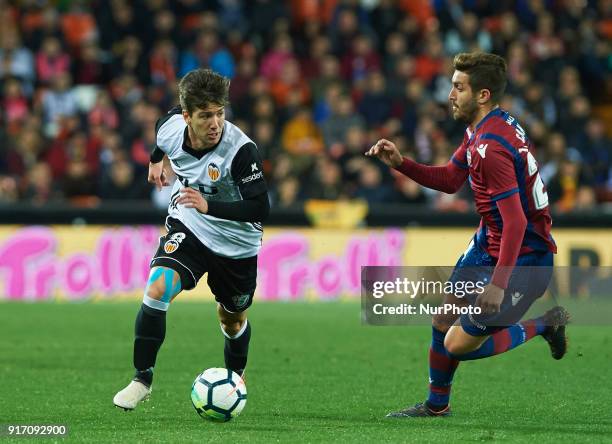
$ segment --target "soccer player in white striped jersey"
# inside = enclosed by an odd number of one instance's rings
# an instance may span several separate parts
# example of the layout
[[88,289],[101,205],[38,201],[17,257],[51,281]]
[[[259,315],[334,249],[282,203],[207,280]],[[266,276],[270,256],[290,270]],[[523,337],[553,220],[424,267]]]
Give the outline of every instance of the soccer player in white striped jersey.
[[159,247],[151,263],[151,270],[141,306],[136,318],[133,360],[135,374],[129,385],[116,394],[113,401],[116,406],[128,410],[133,409],[151,393],[156,356],[165,338],[166,314],[171,302],[181,291],[194,288],[201,277],[208,272],[207,282],[217,301],[217,312],[224,337],[224,355],[226,367],[242,375],[246,364],[252,324],[247,321],[247,309],[251,305],[256,285],[257,256],[262,240],[262,222],[270,212],[267,187],[263,174],[262,160],[255,143],[236,126],[225,120],[225,108],[228,104],[229,80],[208,69],[198,69],[188,73],[179,83],[179,107],[174,108],[156,123],[156,147],[151,156],[148,180],[160,189],[168,184],[163,159],[166,158],[179,179],[174,183],[166,221],[167,234],[161,237]]

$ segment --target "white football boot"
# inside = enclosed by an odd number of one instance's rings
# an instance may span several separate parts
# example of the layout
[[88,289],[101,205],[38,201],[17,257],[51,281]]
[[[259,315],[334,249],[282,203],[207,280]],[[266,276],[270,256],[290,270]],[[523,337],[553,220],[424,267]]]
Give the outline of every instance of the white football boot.
[[152,387],[148,387],[140,381],[133,380],[124,389],[120,391],[114,396],[113,401],[114,405],[125,410],[133,410],[138,404],[140,402],[147,400],[152,390]]

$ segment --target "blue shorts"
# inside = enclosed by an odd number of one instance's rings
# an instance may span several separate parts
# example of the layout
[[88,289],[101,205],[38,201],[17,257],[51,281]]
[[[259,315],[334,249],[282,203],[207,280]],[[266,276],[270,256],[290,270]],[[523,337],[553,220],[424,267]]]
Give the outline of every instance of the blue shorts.
[[[465,332],[473,336],[483,336],[490,335],[520,321],[534,301],[543,295],[547,288],[551,279],[553,262],[553,253],[549,251],[543,252],[537,251],[519,256],[511,275],[499,313],[467,314],[461,315],[460,322]],[[459,282],[482,282],[488,286],[497,260],[480,247],[474,238],[463,255],[459,259],[449,279],[455,285]],[[464,296],[471,306],[475,306],[478,293],[471,293]]]

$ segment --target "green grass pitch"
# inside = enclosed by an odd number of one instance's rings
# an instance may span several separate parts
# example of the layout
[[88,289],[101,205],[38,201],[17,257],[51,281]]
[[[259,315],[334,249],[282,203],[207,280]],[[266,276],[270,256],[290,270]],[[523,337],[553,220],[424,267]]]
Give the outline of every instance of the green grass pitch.
[[[131,413],[114,408],[111,397],[130,380],[134,318],[140,302],[107,302],[76,304],[0,304],[0,423],[67,424],[70,435],[64,440],[47,439],[43,442],[95,442],[106,443],[195,442],[448,442],[471,441],[515,442],[612,442],[612,417],[610,413],[612,346],[612,328],[570,326],[570,351],[562,361],[553,361],[541,337],[504,355],[460,365],[454,383],[452,402],[454,417],[398,420],[384,418],[387,412],[425,399],[427,383],[427,352],[430,340],[430,327],[376,327],[361,325],[358,303],[256,303],[250,311],[254,334],[247,373],[248,403],[242,415],[231,422],[219,424],[201,420],[191,405],[188,394],[194,377],[205,368],[223,366],[222,339],[213,304],[177,301],[169,311],[166,341],[158,358],[152,399]],[[35,442],[21,438],[14,442]]]

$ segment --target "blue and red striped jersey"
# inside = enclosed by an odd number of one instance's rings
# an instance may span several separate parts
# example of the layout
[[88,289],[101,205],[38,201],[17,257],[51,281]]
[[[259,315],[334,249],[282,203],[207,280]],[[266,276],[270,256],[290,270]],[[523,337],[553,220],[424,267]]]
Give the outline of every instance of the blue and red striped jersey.
[[495,108],[471,132],[468,127],[463,141],[452,157],[452,163],[469,172],[469,182],[473,192],[477,211],[482,217],[476,238],[479,245],[494,257],[498,259],[503,227],[502,219],[496,202],[515,193],[519,193],[522,209],[527,220],[527,226],[521,245],[519,255],[535,251],[549,251],[556,252],[556,246],[550,233],[552,221],[549,210],[546,189],[539,173],[532,143],[516,119],[500,108]]

